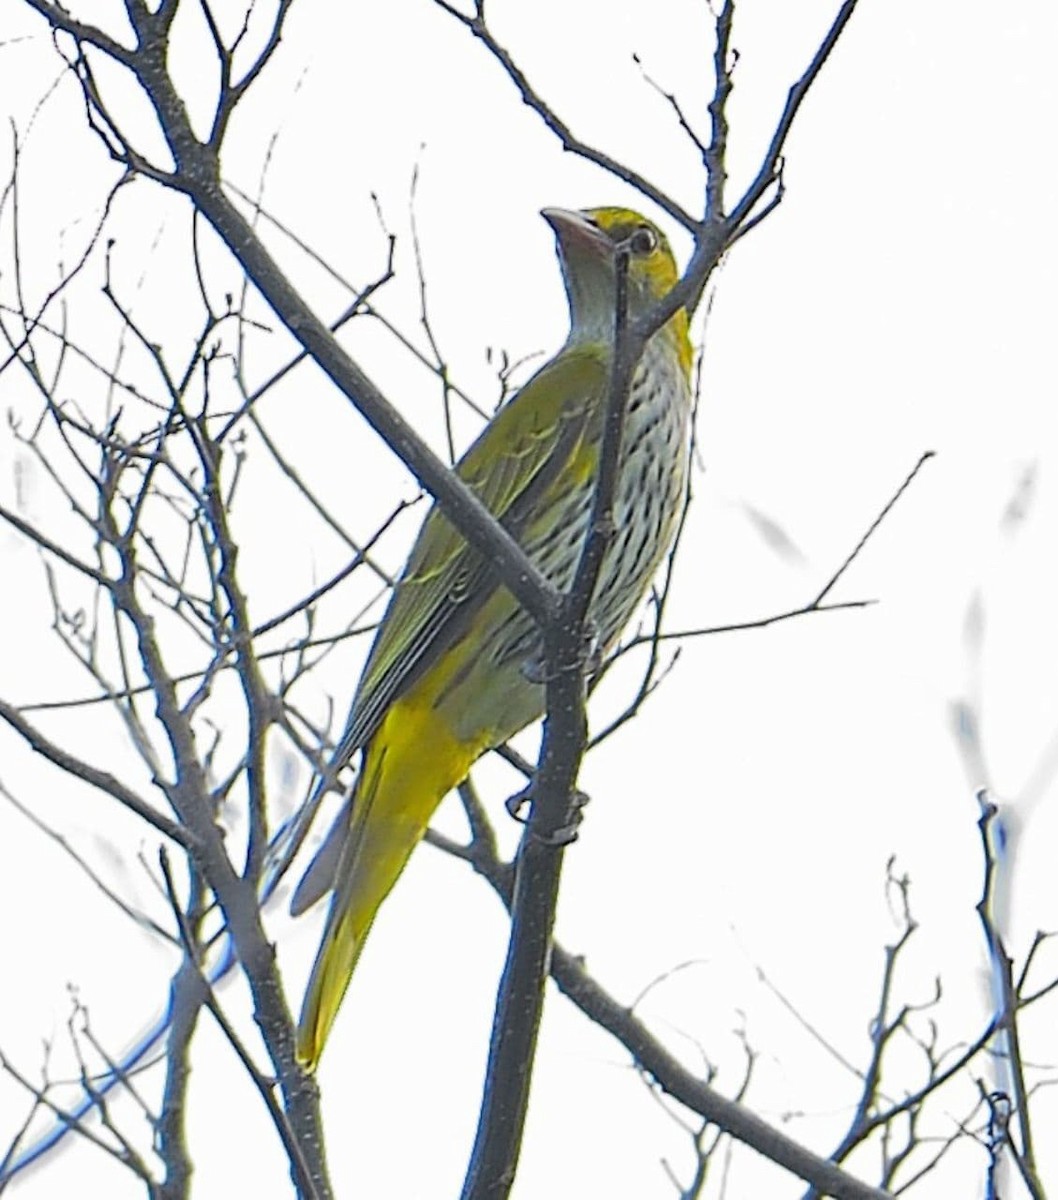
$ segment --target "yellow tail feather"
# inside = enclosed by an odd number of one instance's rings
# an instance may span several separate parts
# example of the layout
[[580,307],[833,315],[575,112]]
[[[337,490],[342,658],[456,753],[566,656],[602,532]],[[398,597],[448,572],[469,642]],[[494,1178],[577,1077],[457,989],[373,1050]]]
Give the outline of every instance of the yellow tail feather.
[[297,1034],[297,1058],[306,1069],[314,1071],[378,909],[404,868],[442,798],[465,777],[482,748],[460,744],[434,708],[415,692],[393,705],[365,752],[363,768],[353,803],[349,836],[342,856],[324,934],[305,996]]

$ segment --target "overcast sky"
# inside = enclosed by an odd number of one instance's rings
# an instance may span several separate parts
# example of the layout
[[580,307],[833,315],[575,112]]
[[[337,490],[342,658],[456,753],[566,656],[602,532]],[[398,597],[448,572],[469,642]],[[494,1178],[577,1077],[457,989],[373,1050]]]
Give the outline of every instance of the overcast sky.
[[[870,608],[801,617],[763,630],[692,639],[643,713],[586,760],[581,783],[593,799],[567,863],[557,935],[625,1003],[667,972],[641,1006],[656,1032],[698,1069],[704,1051],[729,1093],[740,1084],[741,1029],[760,1058],[750,1104],[825,1155],[838,1140],[857,1097],[857,1080],[797,1020],[758,973],[844,1058],[865,1065],[885,946],[897,932],[884,886],[888,858],[910,877],[918,929],[896,982],[901,1001],[923,1003],[941,977],[940,1045],[972,1040],[986,1023],[976,801],[950,727],[950,703],[963,696],[980,706],[987,779],[1022,830],[1014,863],[1010,950],[1019,964],[1036,930],[1058,927],[1055,805],[1040,758],[1058,727],[1054,330],[1058,16],[1047,2],[862,3],[788,140],[784,204],[729,255],[713,282],[704,353],[695,500],[670,599],[672,631],[767,617],[812,600],[925,450],[937,452],[837,587],[833,599],[878,601]],[[348,279],[366,284],[386,262],[373,196],[397,240],[396,276],[378,306],[422,346],[407,204],[412,174],[433,328],[456,381],[488,408],[497,400],[495,354],[550,355],[563,341],[567,316],[544,207],[628,203],[665,222],[625,185],[563,152],[471,35],[425,0],[343,6],[300,0],[275,60],[232,126],[223,170],[230,183],[255,191],[271,144],[265,205]],[[456,1194],[472,1139],[506,923],[500,906],[465,867],[423,847],[381,915],[319,1070],[337,1193],[429,1200]],[[643,71],[705,132],[712,48],[709,7],[693,0],[491,0],[490,21],[539,90],[580,135],[643,172],[693,210],[703,189],[697,153]],[[18,984],[0,989],[0,1049],[33,1076],[44,1039],[55,1038],[55,1075],[73,1069],[64,1034],[74,984],[106,1046],[116,1051],[162,1004],[172,956],[118,914],[21,815],[0,801],[0,904],[4,962]],[[517,1195],[675,1196],[661,1159],[688,1180],[688,1137],[636,1079],[624,1051],[552,993],[547,1008]],[[25,141],[20,189],[24,266],[32,296],[44,294],[91,228],[113,176],[68,77],[49,93],[60,66],[42,23],[8,4],[0,40],[0,106]],[[299,368],[259,406],[264,425],[349,529],[363,537],[415,483],[315,369]],[[741,0],[732,41],[740,53],[730,111],[732,189],[752,175],[785,97],[837,8],[836,0]],[[195,1052],[188,1136],[204,1197],[237,1183],[262,1199],[290,1194],[284,1164],[253,1093],[207,1019]],[[112,276],[147,328],[185,354],[197,324],[184,205],[141,180],[118,198]],[[308,536],[254,441],[236,520],[250,600],[262,620],[341,568],[349,552],[335,536]],[[40,556],[7,530],[0,532],[0,696],[13,703],[92,693],[92,682],[56,649]],[[136,852],[154,861],[155,841],[98,796],[65,784],[0,729],[0,782],[164,918]],[[359,323],[344,342],[440,452],[445,446],[438,382],[377,326]],[[79,1144],[12,1189],[27,1200],[99,1189],[118,1199],[141,1191],[97,1151]],[[45,476],[6,430],[0,436],[0,497],[43,524],[67,519]],[[73,328],[113,362],[117,343],[100,294],[101,255],[78,286]],[[295,924],[275,914],[280,960],[296,1001],[315,951],[323,910]],[[333,320],[348,297],[274,229],[267,238],[323,316]],[[48,717],[46,729],[113,770],[114,737],[99,715]],[[742,1152],[731,1167],[729,1197],[800,1195],[798,1182]],[[987,1155],[967,1141],[920,1196],[979,1195]],[[314,717],[349,704],[364,646],[355,642],[321,672]],[[201,31],[189,15],[178,33],[177,57],[194,105],[205,92]],[[1026,1057],[1038,1065],[1058,1060],[1053,1004],[1025,1016]],[[1054,1098],[1044,1089],[1036,1110],[1043,1181],[1058,1188]],[[508,846],[517,838],[498,802],[518,785],[508,768],[491,760],[478,772]],[[639,679],[632,661],[593,700],[596,729],[626,704]],[[973,1105],[972,1088],[934,1111],[927,1131],[947,1138]],[[23,1119],[25,1096],[0,1077],[0,1147]],[[3,411],[36,412],[24,375],[0,374]],[[275,324],[256,344],[258,380],[290,352]],[[0,218],[0,296],[12,304],[10,202]],[[372,595],[367,578],[328,600],[333,626]],[[388,567],[398,568],[418,518],[410,515],[379,548]],[[306,787],[304,768],[274,748],[275,790]],[[907,1052],[887,1080],[893,1095],[917,1085],[921,1063]],[[238,279],[209,246],[216,295]],[[463,408],[455,432],[464,447],[478,426]],[[460,808],[450,800],[438,823],[460,834]],[[240,1016],[247,1001],[237,985],[223,995]],[[530,729],[516,743],[531,756],[539,735]],[[1058,969],[1045,951],[1039,981]]]

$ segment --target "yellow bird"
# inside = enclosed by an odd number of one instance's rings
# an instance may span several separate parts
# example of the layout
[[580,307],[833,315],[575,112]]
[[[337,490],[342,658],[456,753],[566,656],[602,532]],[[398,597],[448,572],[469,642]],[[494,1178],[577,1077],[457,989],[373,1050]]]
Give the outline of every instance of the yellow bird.
[[[348,725],[333,757],[331,776],[362,750],[361,769],[350,801],[294,896],[292,911],[302,911],[333,886],[331,906],[303,1004],[297,1036],[297,1056],[306,1069],[314,1070],[375,917],[444,796],[465,779],[475,760],[544,714],[541,640],[535,624],[436,505],[427,515],[376,635],[353,702]],[[642,215],[619,207],[576,212],[550,208],[542,213],[554,230],[572,317],[566,344],[489,423],[455,469],[519,543],[547,579],[562,591],[572,584],[588,526],[597,472],[615,331],[617,248],[628,251],[627,310],[632,319],[668,292],[679,278],[676,263],[665,236]],[[629,390],[614,503],[617,531],[602,564],[589,614],[602,653],[611,647],[636,608],[671,542],[683,495],[687,457],[692,352],[686,311],[681,307],[647,344]]]

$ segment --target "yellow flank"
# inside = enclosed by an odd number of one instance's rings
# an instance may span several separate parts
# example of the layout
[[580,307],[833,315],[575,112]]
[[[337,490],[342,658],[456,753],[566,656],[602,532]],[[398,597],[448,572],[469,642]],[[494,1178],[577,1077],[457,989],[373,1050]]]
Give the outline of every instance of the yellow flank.
[[[341,846],[340,854],[321,853],[301,884],[312,902],[334,879],[331,906],[303,1005],[297,1036],[297,1058],[314,1071],[377,912],[399,877],[443,797],[464,779],[478,757],[543,715],[540,634],[487,564],[436,506],[426,518],[376,635],[328,778],[362,752],[361,768],[342,838],[328,838],[324,848]],[[577,213],[552,208],[543,214],[555,230],[572,321],[567,344],[496,415],[458,464],[457,471],[557,588],[569,587],[583,546],[605,415],[615,323],[617,253],[628,253],[628,316],[643,314],[678,281],[677,265],[662,231],[631,209],[599,208]],[[688,315],[681,308],[647,346],[632,382],[613,502],[620,529],[605,556],[588,616],[600,633],[600,652],[610,648],[639,603],[670,542],[684,489],[691,396]]]
[[689,319],[685,308],[679,308],[669,322],[667,328],[671,331],[675,344],[677,356],[682,370],[689,375],[693,362],[694,352],[689,333]]

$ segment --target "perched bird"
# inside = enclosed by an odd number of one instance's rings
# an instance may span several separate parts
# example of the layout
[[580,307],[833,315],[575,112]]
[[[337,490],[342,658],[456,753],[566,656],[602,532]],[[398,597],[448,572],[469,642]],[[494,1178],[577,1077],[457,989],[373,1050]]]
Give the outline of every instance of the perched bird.
[[[427,516],[377,632],[355,696],[346,730],[334,754],[330,777],[362,750],[361,768],[348,806],[294,895],[293,912],[302,911],[333,886],[330,911],[306,993],[297,1034],[297,1058],[310,1070],[316,1065],[373,921],[444,795],[464,780],[476,759],[543,715],[545,702],[541,639],[533,621],[436,505]],[[666,238],[652,223],[630,209],[600,208],[578,212],[550,208],[542,213],[554,230],[572,317],[566,345],[499,411],[455,468],[556,588],[569,590],[585,540],[598,466],[616,324],[616,251],[627,250],[627,313],[632,319],[673,288],[679,274]],[[682,307],[647,343],[629,389],[614,499],[616,532],[601,566],[589,616],[599,652],[609,649],[641,600],[671,540],[679,512],[686,471],[692,350]]]

